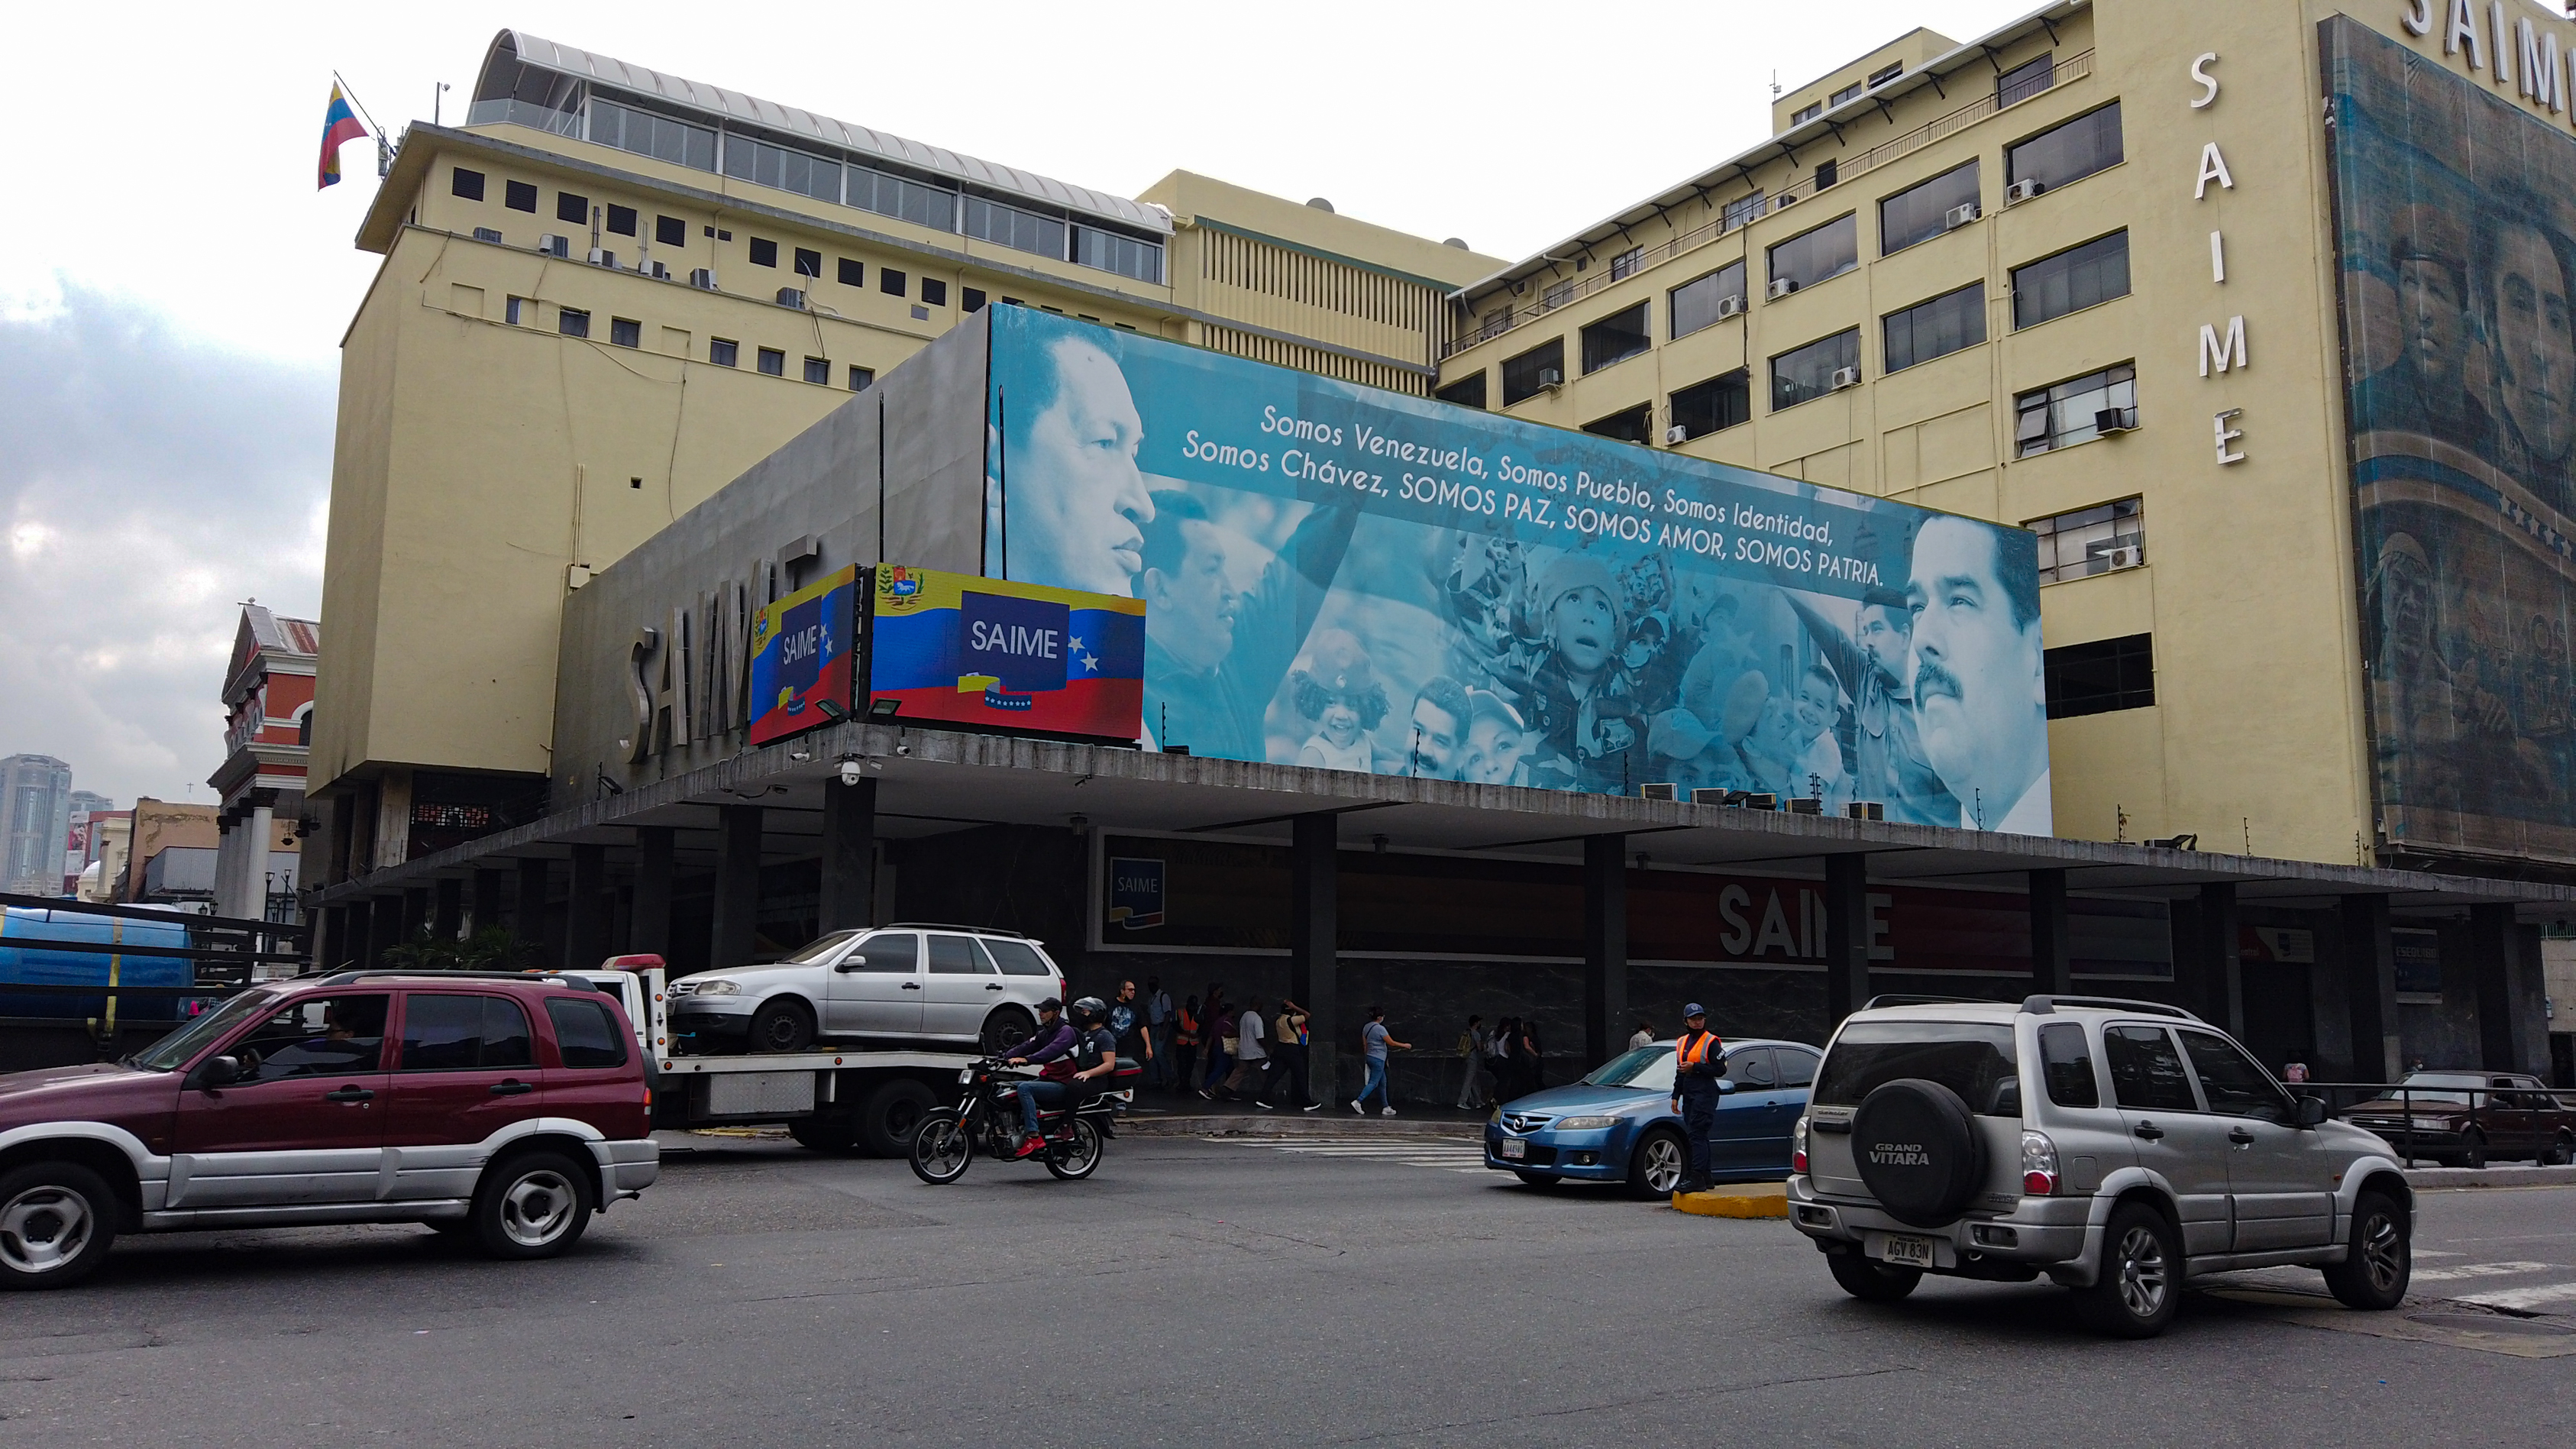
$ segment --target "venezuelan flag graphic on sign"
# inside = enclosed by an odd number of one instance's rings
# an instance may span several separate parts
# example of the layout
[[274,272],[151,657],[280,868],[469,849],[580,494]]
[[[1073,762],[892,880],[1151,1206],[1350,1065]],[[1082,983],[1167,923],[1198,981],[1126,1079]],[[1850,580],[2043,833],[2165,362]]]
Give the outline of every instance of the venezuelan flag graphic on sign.
[[748,734],[749,744],[766,744],[845,717],[853,691],[854,664],[852,616],[856,568],[844,568],[763,608],[752,621],[752,719]]
[[1123,740],[1135,740],[1141,728],[1145,604],[1140,600],[885,563],[875,568],[870,669],[870,703],[899,700],[901,717]]

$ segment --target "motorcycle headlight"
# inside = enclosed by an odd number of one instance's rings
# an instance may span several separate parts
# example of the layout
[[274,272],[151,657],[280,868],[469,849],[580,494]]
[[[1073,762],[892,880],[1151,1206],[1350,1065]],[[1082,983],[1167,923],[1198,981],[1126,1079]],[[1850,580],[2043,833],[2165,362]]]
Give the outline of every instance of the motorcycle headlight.
[[692,994],[700,996],[730,996],[738,994],[741,990],[740,983],[732,980],[712,980],[697,983]]
[[974,1069],[970,1067],[961,1070],[958,1080],[961,1085],[971,1085],[974,1079]]
[[1616,1126],[1620,1120],[1616,1115],[1580,1115],[1559,1119],[1553,1126],[1560,1131],[1581,1131],[1606,1130]]

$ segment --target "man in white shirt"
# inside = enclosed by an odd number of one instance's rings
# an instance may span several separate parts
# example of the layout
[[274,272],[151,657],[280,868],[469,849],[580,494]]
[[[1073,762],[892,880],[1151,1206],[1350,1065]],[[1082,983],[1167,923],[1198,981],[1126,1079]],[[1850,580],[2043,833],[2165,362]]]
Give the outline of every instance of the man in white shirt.
[[1632,1050],[1652,1045],[1655,1039],[1650,1022],[1640,1017],[1637,1026],[1637,1030],[1628,1041],[1628,1046]]
[[1239,1024],[1236,1045],[1236,1065],[1219,1090],[1224,1096],[1238,1096],[1246,1087],[1263,1079],[1267,1072],[1267,1052],[1263,1044],[1266,1032],[1257,998],[1247,997],[1239,1013]]

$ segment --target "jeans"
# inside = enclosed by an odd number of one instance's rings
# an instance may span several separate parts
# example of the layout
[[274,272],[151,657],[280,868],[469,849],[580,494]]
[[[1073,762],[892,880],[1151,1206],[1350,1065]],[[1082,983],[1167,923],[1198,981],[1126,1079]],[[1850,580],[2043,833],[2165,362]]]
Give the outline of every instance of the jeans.
[[1456,1105],[1459,1109],[1469,1109],[1478,1104],[1482,1097],[1480,1089],[1481,1067],[1481,1054],[1472,1054],[1463,1059],[1462,1081]]
[[1229,1072],[1231,1065],[1230,1055],[1222,1045],[1211,1044],[1207,1049],[1208,1065],[1199,1089],[1203,1091],[1211,1091]]
[[1037,1080],[1022,1082],[1018,1088],[1018,1098],[1025,1131],[1031,1135],[1039,1134],[1039,1114],[1042,1106],[1052,1107],[1060,1106],[1069,1098],[1070,1090],[1068,1084],[1058,1081]]
[[1368,1057],[1364,1059],[1365,1065],[1364,1084],[1354,1101],[1362,1106],[1373,1093],[1379,1095],[1382,1107],[1391,1107],[1391,1092],[1388,1085],[1387,1060],[1381,1057]]
[[1682,1091],[1682,1119],[1688,1139],[1688,1179],[1704,1183],[1712,1172],[1712,1142],[1719,1097],[1713,1082],[1702,1085],[1695,1081],[1686,1083]]
[[1139,1032],[1148,1045],[1149,1053],[1144,1064],[1145,1080],[1148,1085],[1167,1086],[1171,1084],[1171,1047],[1168,1028],[1163,1024],[1149,1023]]

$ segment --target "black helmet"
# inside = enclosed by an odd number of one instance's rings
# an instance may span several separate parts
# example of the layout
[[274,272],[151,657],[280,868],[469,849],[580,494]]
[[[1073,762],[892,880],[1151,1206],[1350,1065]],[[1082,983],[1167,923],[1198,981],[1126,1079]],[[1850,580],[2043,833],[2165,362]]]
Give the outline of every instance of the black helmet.
[[1097,1029],[1104,1022],[1107,1012],[1107,1005],[1097,997],[1087,996],[1074,1001],[1071,1012],[1075,1024],[1083,1030]]

